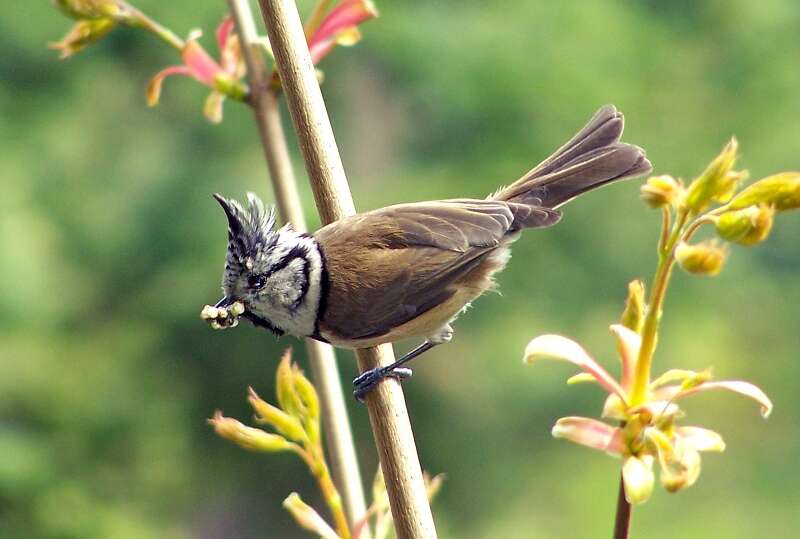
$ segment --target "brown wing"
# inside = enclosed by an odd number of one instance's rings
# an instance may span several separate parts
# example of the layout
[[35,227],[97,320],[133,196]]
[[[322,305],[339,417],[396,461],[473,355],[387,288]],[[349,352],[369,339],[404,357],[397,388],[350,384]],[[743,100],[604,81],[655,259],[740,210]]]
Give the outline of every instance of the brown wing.
[[[325,312],[321,314],[321,322],[329,330],[347,339],[360,339],[377,337],[433,308],[452,296],[455,290],[452,285],[480,264],[486,255],[500,245],[504,237],[518,228],[515,217],[524,217],[524,226],[529,226],[536,212],[529,207],[521,208],[499,201],[461,199],[396,205],[343,219],[321,229],[315,235],[323,251],[328,271],[329,289]],[[540,221],[552,221],[553,212],[541,210]]]

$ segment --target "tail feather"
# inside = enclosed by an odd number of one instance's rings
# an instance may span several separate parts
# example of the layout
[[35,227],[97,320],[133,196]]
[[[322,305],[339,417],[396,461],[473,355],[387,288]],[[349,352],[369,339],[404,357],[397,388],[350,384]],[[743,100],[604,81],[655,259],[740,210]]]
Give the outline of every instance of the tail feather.
[[623,115],[610,104],[599,110],[584,128],[551,156],[514,183],[495,194],[493,199],[554,209],[583,193],[614,181],[641,175],[650,171],[652,167],[643,150],[636,146],[619,142],[624,126]]

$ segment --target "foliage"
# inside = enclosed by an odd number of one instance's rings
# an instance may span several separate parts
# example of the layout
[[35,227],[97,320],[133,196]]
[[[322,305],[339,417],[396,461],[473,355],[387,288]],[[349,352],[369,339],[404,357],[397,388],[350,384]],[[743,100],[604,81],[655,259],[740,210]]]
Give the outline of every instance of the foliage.
[[[689,273],[715,275],[720,272],[728,251],[713,242],[688,243],[703,224],[714,224],[718,234],[726,240],[750,246],[765,240],[771,230],[775,212],[800,208],[800,173],[782,173],[756,182],[738,194],[737,190],[746,173],[732,170],[738,154],[735,138],[685,190],[682,181],[666,176],[651,177],[641,189],[643,202],[662,211],[662,230],[658,246],[658,264],[649,300],[644,302],[645,286],[639,281],[631,282],[621,323],[612,325],[611,330],[617,341],[622,373],[618,382],[575,341],[556,335],[543,335],[532,340],[526,348],[525,360],[530,363],[541,357],[551,357],[572,363],[585,372],[572,378],[570,382],[593,381],[609,392],[602,411],[602,417],[618,421],[618,428],[585,417],[567,417],[558,420],[552,431],[554,436],[622,457],[622,477],[628,503],[643,503],[651,497],[654,482],[653,463],[658,462],[661,468],[661,484],[672,493],[693,485],[700,474],[700,451],[723,451],[726,447],[720,435],[705,428],[676,426],[676,420],[684,416],[676,401],[707,390],[724,389],[750,397],[760,403],[764,418],[770,414],[773,402],[757,387],[745,381],[712,381],[710,368],[700,372],[674,367],[653,380],[651,371],[662,315],[662,308],[673,268],[676,263]],[[717,208],[708,211],[709,205],[717,202]]]
[[[292,360],[290,348],[284,354],[278,366],[276,376],[276,393],[279,406],[275,406],[261,399],[253,389],[249,388],[248,400],[255,413],[255,422],[274,428],[275,434],[258,428],[249,427],[232,418],[226,417],[218,410],[209,421],[219,436],[227,439],[247,450],[266,453],[293,452],[301,458],[317,481],[319,489],[334,519],[335,531],[317,511],[303,501],[298,493],[292,492],[283,502],[283,506],[293,517],[300,527],[324,539],[358,539],[365,530],[370,529],[370,536],[376,539],[384,539],[393,533],[392,517],[382,473],[378,471],[372,489],[373,500],[365,515],[357,521],[351,530],[346,518],[340,495],[332,480],[324,453],[321,435],[319,400],[316,389]],[[425,480],[429,498],[433,498],[440,488],[443,476],[430,477],[426,475]]]

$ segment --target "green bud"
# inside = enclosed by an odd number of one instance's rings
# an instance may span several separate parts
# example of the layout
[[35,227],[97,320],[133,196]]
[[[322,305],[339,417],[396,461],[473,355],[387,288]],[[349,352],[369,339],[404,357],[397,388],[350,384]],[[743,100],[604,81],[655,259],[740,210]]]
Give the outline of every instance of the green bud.
[[69,17],[80,20],[85,19],[112,18],[116,18],[126,11],[124,7],[116,0],[55,0],[56,7],[63,13]]
[[682,242],[675,248],[675,257],[679,265],[685,270],[690,273],[696,274],[715,275],[721,271],[727,256],[727,251],[723,246],[716,242],[712,241],[708,241],[697,244],[689,244]]
[[301,418],[306,428],[308,435],[312,442],[319,441],[320,423],[320,408],[319,399],[316,390],[311,382],[307,379],[299,368],[295,365],[294,381],[297,394],[303,406],[303,417]]
[[732,200],[729,206],[733,210],[740,209],[759,204],[767,204],[772,206],[778,211],[782,211],[800,208],[800,172],[785,172],[765,178],[754,183],[743,190]]
[[268,424],[275,428],[279,433],[292,440],[301,442],[306,439],[306,433],[300,421],[274,406],[261,399],[251,386],[248,390],[248,400],[256,414],[256,421],[263,424]]
[[668,175],[650,177],[646,183],[641,186],[640,191],[641,199],[649,206],[653,208],[658,208],[674,204],[683,190],[683,188],[679,181]]
[[68,58],[102,38],[112,30],[118,24],[115,20],[107,18],[97,18],[93,19],[85,19],[77,21],[67,34],[58,42],[48,44],[49,48],[60,51],[60,58],[64,59]]
[[244,101],[247,96],[248,90],[245,84],[240,80],[226,73],[219,73],[215,75],[212,87],[219,92],[237,101]]
[[300,527],[323,539],[337,539],[340,537],[314,509],[305,503],[297,493],[293,492],[283,501],[283,506],[291,515]]
[[269,433],[257,428],[249,427],[232,418],[224,417],[218,409],[212,418],[208,420],[220,437],[230,440],[245,449],[253,451],[272,452],[286,451],[291,450],[292,444],[282,436]]
[[772,206],[764,204],[757,206],[751,206],[740,210],[725,212],[716,219],[716,230],[719,235],[726,240],[748,246],[752,246],[766,239],[773,225],[775,210]]
[[279,364],[276,375],[276,387],[277,399],[280,406],[285,412],[294,417],[302,420],[303,405],[297,393],[295,382],[295,372],[292,366],[291,359],[291,347],[285,351],[285,352]]
[[629,283],[628,288],[628,294],[624,311],[620,320],[620,324],[639,334],[644,321],[646,308],[644,283],[639,280],[634,280]]
[[731,170],[737,157],[738,143],[734,137],[723,149],[719,155],[715,158],[702,174],[689,185],[684,204],[690,210],[696,213],[701,211],[712,201],[723,203],[728,201],[734,193],[739,182],[746,176],[746,172],[738,172]]
[[652,468],[652,464],[653,458],[649,455],[643,455],[639,457],[633,455],[623,458],[622,473],[625,495],[628,502],[632,504],[638,504],[643,503],[648,500],[652,493],[654,484],[654,474]]

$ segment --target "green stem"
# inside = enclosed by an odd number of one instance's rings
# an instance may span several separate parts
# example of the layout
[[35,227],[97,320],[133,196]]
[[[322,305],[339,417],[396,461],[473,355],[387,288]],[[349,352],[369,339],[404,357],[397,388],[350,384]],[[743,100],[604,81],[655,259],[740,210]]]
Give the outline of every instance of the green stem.
[[710,213],[706,215],[701,217],[692,222],[690,226],[686,230],[682,237],[683,242],[689,241],[694,234],[703,224],[712,223],[714,222],[714,218],[710,217]]
[[671,223],[671,211],[669,207],[666,206],[662,208],[662,225],[658,248],[660,255],[666,248],[666,246],[669,239]]
[[173,32],[160,24],[136,8],[126,3],[125,8],[129,15],[125,22],[130,26],[142,28],[149,31],[173,47],[180,51],[184,48],[185,42]]
[[321,445],[308,443],[302,447],[292,442],[291,448],[305,463],[316,479],[321,492],[333,516],[337,533],[341,539],[351,539],[352,537],[340,495],[334,484],[324,457]]
[[657,343],[657,338],[663,303],[674,263],[674,249],[681,237],[682,232],[688,218],[688,212],[684,210],[679,210],[672,231],[664,245],[659,248],[659,260],[648,304],[647,312],[642,330],[642,340],[634,376],[634,382],[629,405],[633,407],[643,404],[647,397],[647,389],[650,382],[652,359]]
[[340,495],[333,482],[327,465],[325,461],[321,446],[318,444],[311,450],[314,455],[313,459],[315,462],[311,469],[318,482],[321,491],[334,519],[336,530],[341,539],[351,539],[351,533]]

